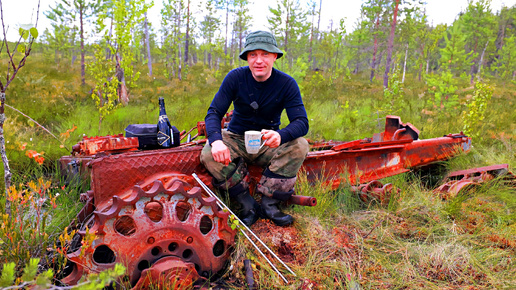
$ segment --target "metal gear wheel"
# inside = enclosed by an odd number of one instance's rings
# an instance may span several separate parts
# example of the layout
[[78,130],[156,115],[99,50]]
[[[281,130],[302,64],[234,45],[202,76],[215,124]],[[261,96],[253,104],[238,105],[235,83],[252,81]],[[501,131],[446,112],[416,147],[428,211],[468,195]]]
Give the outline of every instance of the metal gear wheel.
[[[123,264],[127,269],[127,275],[123,277],[122,283],[130,283],[131,287],[139,289],[146,288],[152,283],[168,284],[168,288],[182,289],[201,279],[208,279],[223,269],[230,254],[230,249],[234,244],[236,231],[228,225],[229,214],[221,210],[213,197],[203,197],[200,187],[193,187],[185,181],[183,176],[162,178],[150,179],[120,195],[114,195],[111,203],[103,209],[97,208],[76,235],[68,251],[69,268],[62,282],[69,285],[76,284],[83,275],[100,272],[113,267],[117,263]],[[95,240],[89,245],[82,245],[82,241],[88,240],[84,236],[95,234]]]

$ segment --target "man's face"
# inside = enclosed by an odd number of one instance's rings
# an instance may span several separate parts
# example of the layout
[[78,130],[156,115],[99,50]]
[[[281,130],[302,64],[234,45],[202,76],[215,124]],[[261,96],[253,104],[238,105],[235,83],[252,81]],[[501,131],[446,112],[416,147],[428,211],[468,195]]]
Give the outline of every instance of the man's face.
[[266,81],[271,75],[274,61],[277,59],[277,54],[268,52],[263,50],[254,50],[247,53],[247,60],[248,64],[253,76],[256,81],[261,82]]

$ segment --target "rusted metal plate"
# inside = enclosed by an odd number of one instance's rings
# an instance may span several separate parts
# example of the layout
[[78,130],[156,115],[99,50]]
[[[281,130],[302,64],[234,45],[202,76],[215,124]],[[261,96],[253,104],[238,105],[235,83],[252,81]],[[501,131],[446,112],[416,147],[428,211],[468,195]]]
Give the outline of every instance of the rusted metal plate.
[[443,179],[443,184],[433,191],[438,194],[439,194],[441,198],[446,199],[452,198],[456,196],[460,193],[464,193],[468,190],[472,190],[477,187],[482,183],[492,180],[495,178],[501,178],[501,181],[512,187],[516,187],[516,176],[508,170],[508,164],[499,164],[490,166],[474,168],[470,169],[451,172]]
[[367,148],[367,145],[360,148],[336,151],[330,150],[324,150],[309,153],[303,165],[304,170],[307,172],[309,181],[314,181],[320,179],[326,180],[332,184],[332,188],[337,189],[342,183],[357,184],[365,183],[406,172],[416,167],[423,166],[438,161],[446,160],[463,152],[469,152],[471,145],[471,138],[461,135],[449,135],[447,136],[438,138],[412,141],[413,142],[402,141],[397,145],[391,145]]
[[118,153],[130,151],[134,151],[138,149],[138,138],[134,137],[124,137],[122,133],[117,135],[104,136],[98,137],[83,137],[82,141],[72,147],[72,153],[85,156],[90,155],[94,155],[101,152],[108,153]]

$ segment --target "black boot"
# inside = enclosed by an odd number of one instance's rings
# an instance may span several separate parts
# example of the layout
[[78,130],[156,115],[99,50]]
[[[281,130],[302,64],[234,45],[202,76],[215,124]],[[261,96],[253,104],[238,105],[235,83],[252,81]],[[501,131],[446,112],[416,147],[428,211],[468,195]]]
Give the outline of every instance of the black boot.
[[255,223],[259,219],[260,206],[256,201],[250,194],[248,189],[240,193],[231,197],[235,201],[240,204],[241,208],[237,215],[244,224],[249,227]]
[[287,226],[293,223],[294,220],[292,216],[281,212],[278,206],[281,201],[273,198],[268,197],[263,194],[261,202],[261,212],[262,216],[269,219],[279,226]]
[[262,193],[261,212],[262,217],[270,219],[278,226],[286,226],[292,224],[294,220],[292,216],[281,212],[278,206],[280,202],[288,200],[294,193],[294,186],[296,181],[296,177],[286,177],[273,173],[268,169],[266,169],[263,174],[257,186],[257,191]]
[[244,160],[240,157],[239,157],[232,161],[236,164],[235,170],[230,174],[228,179],[221,181],[213,180],[213,185],[220,190],[227,193],[232,201],[234,201],[240,205],[240,210],[236,213],[239,218],[245,225],[249,227],[256,222],[259,217],[260,207],[254,198],[250,195],[248,182],[247,179],[248,172]]

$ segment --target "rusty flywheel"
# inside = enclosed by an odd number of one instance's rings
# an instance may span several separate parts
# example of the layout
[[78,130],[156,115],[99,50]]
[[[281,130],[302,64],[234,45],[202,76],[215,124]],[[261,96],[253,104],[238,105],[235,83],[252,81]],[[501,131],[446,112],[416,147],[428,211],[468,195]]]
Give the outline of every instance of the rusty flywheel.
[[[193,187],[181,179],[176,177],[163,182],[159,179],[153,179],[135,186],[130,190],[119,195],[114,195],[111,204],[103,209],[97,208],[75,236],[67,255],[70,268],[61,282],[71,285],[76,284],[83,275],[100,272],[113,267],[117,263],[123,264],[127,269],[127,274],[121,281],[126,286],[143,290],[153,283],[158,283],[166,288],[186,288],[199,279],[208,279],[223,269],[230,254],[230,248],[234,244],[235,232],[228,224],[229,214],[219,209],[214,198],[202,196],[200,187]],[[82,241],[86,241],[85,235],[96,235],[91,245],[82,245]]]

